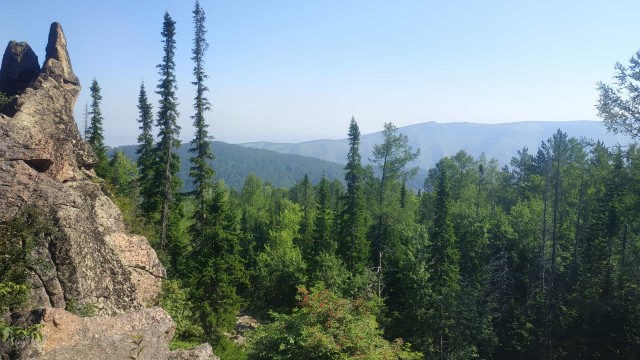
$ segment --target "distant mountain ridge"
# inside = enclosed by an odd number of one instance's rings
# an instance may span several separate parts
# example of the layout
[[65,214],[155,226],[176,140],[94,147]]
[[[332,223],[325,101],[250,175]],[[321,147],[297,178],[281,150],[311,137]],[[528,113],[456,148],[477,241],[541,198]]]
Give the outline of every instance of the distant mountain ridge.
[[[407,135],[412,148],[420,148],[421,153],[415,164],[424,170],[429,169],[443,157],[452,155],[462,149],[476,158],[483,153],[489,158],[496,158],[501,166],[508,165],[512,157],[526,146],[533,152],[537,150],[542,141],[548,139],[559,127],[571,137],[601,140],[608,146],[613,146],[619,143],[625,145],[633,141],[629,137],[608,133],[600,121],[531,121],[496,124],[482,124],[465,122],[449,123],[426,122],[397,128],[400,133]],[[308,156],[338,163],[345,163],[348,150],[348,139],[338,140],[318,140],[296,143],[253,142],[238,144],[247,147],[268,150],[282,153]],[[362,135],[360,149],[364,161],[372,157],[373,145],[381,143],[381,131],[370,134]],[[345,133],[348,126],[345,122]]]
[[[428,170],[442,157],[452,155],[462,149],[476,158],[484,152],[488,158],[496,158],[502,166],[509,163],[512,157],[525,146],[532,152],[536,152],[542,140],[547,140],[559,127],[570,136],[604,141],[607,146],[630,143],[631,139],[625,136],[609,134],[599,121],[538,122],[537,121],[499,124],[449,123],[439,123],[431,122],[407,126],[399,128],[400,133],[407,135],[412,146],[421,149],[421,155],[413,166],[419,166],[420,170],[415,178],[407,182],[410,188],[421,189]],[[290,187],[303,178],[307,173],[312,183],[317,183],[323,173],[330,179],[338,179],[342,181],[344,176],[344,165],[348,149],[348,139],[338,140],[319,140],[297,143],[282,143],[256,142],[240,144],[230,144],[216,141],[211,144],[216,158],[211,164],[216,172],[216,178],[224,180],[227,185],[234,188],[240,188],[249,174],[254,173],[264,181],[278,187]],[[193,185],[188,177],[190,164],[189,159],[192,155],[188,152],[189,144],[185,142],[178,151],[181,161],[180,177],[183,181],[183,191],[190,191]],[[371,157],[374,145],[382,142],[381,132],[361,135],[361,152],[364,163]],[[121,150],[131,159],[136,160],[135,145],[117,147],[111,150]]]

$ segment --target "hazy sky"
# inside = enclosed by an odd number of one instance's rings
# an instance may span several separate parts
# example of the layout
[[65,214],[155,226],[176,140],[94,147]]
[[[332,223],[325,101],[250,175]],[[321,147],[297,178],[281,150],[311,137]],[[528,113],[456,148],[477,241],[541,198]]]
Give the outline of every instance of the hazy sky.
[[[207,15],[209,49],[206,67],[213,109],[207,116],[211,132],[218,141],[237,142],[261,140],[276,141],[301,141],[322,138],[345,138],[350,117],[354,115],[364,133],[378,131],[387,120],[399,126],[429,121],[509,122],[527,120],[563,120],[596,119],[596,81],[610,81],[615,61],[626,61],[640,46],[640,1],[531,1],[504,0],[434,1],[285,1],[201,0]],[[142,80],[152,92],[158,81],[156,66],[162,58],[161,29],[165,9],[177,22],[177,72],[183,142],[192,136],[192,102],[194,91],[191,81],[192,1],[164,0],[1,0],[0,46],[11,40],[28,41],[43,61],[50,22],[59,21],[65,30],[72,64],[84,87],[76,107],[76,118],[81,122],[91,80],[94,76],[102,86],[105,136],[109,145],[133,144],[137,136],[137,94]],[[158,96],[149,94],[156,109]]]

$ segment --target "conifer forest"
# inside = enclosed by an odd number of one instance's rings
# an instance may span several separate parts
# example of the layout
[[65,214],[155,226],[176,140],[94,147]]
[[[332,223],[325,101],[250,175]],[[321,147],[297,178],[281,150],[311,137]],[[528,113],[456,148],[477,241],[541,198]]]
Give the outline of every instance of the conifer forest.
[[[419,189],[407,185],[419,169],[413,164],[420,153],[391,121],[385,124],[371,159],[361,156],[358,119],[345,115],[344,132],[350,143],[342,178],[323,177],[314,182],[306,175],[290,188],[276,187],[252,174],[236,189],[217,179],[211,142],[216,134],[207,114],[216,111],[215,99],[208,99],[215,82],[205,70],[208,46],[205,9],[196,1],[191,24],[177,24],[167,12],[159,25],[163,58],[157,60],[157,81],[141,83],[137,100],[139,130],[135,161],[118,151],[111,156],[104,138],[101,105],[111,100],[101,95],[100,79],[92,79],[86,138],[100,160],[95,169],[105,191],[120,209],[129,231],[146,236],[167,270],[160,304],[178,324],[171,346],[177,350],[208,341],[221,359],[640,359],[640,147],[634,143],[608,147],[597,139],[575,138],[560,129],[536,148],[523,148],[505,165],[484,156],[474,157],[463,151],[439,160]],[[614,83],[599,83],[596,109],[608,131],[640,137],[639,52],[629,64],[617,64]],[[175,67],[176,27],[193,33],[191,64],[192,72],[192,98],[177,99]],[[190,117],[197,132],[189,142],[189,171],[186,179],[180,177],[180,129],[177,118]],[[239,315],[250,315],[262,324],[239,343],[230,337]],[[178,113],[178,101],[193,103],[190,114]]]

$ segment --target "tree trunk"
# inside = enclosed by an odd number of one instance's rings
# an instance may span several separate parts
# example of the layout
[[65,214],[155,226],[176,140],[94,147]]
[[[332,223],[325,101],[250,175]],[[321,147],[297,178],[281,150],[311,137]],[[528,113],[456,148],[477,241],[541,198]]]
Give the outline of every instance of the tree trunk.
[[163,200],[163,204],[161,216],[161,249],[164,250],[167,237],[168,224],[169,212],[169,204],[171,200],[171,182],[172,178],[171,173],[171,143],[170,141],[167,147],[167,160],[165,170],[164,189]]

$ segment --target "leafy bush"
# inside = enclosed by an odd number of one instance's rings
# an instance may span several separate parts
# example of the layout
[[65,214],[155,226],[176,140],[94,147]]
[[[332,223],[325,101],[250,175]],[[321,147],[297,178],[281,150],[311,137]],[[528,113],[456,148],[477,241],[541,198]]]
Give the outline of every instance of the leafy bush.
[[[0,223],[0,314],[20,307],[25,304],[29,290],[26,284],[27,270],[33,263],[30,254],[34,244],[40,237],[51,236],[54,230],[50,222],[41,213],[34,209],[29,209],[18,215],[15,219],[8,222]],[[0,338],[5,342],[12,343],[17,340],[41,339],[40,326],[36,325],[25,328],[11,326],[0,320]]]
[[265,250],[258,255],[254,281],[259,307],[275,309],[279,311],[288,311],[295,306],[294,300],[297,286],[306,283],[306,266],[299,248],[294,244],[294,240],[297,235],[302,214],[299,205],[284,199],[281,204],[281,209],[276,217],[274,226],[269,231],[269,241],[265,246]]
[[0,93],[0,110],[6,105],[11,102],[12,98],[8,96],[1,92]]
[[248,360],[247,354],[245,350],[245,346],[242,344],[237,344],[232,340],[225,337],[222,337],[215,346],[213,352],[223,360]]
[[382,338],[382,334],[367,302],[359,299],[352,300],[341,298],[326,289],[315,288],[310,291],[300,287],[297,298],[300,303],[291,315],[273,314],[274,321],[257,329],[250,339],[249,346],[249,358],[258,360],[263,359],[366,359],[374,360],[403,359],[422,359],[422,354],[410,351],[408,345],[399,339],[392,343]]
[[91,304],[79,304],[75,299],[71,298],[66,301],[66,310],[72,313],[81,317],[91,317],[96,315],[97,309],[95,305]]
[[163,289],[160,304],[163,309],[168,313],[176,323],[176,329],[174,337],[170,345],[171,350],[180,349],[189,349],[201,343],[204,336],[204,330],[199,326],[193,310],[193,306],[188,299],[186,290],[182,288],[179,281],[175,280],[165,280],[163,283]]

